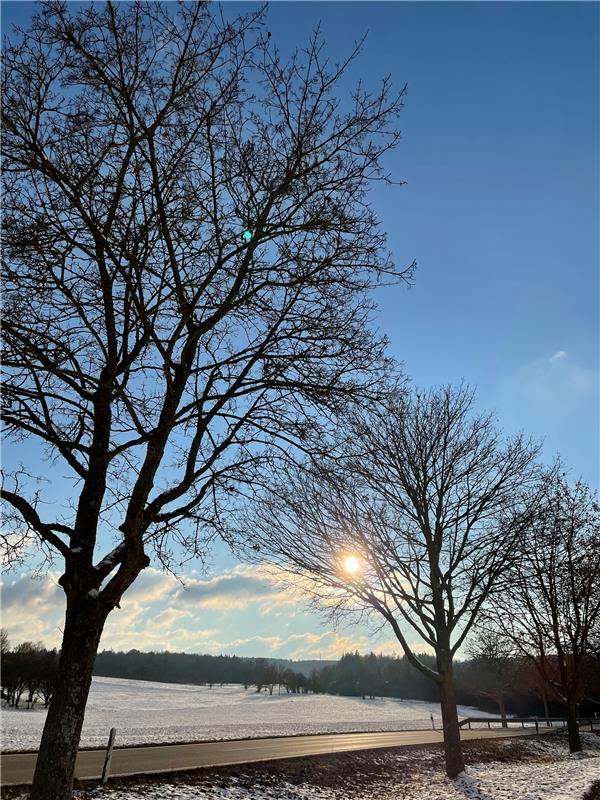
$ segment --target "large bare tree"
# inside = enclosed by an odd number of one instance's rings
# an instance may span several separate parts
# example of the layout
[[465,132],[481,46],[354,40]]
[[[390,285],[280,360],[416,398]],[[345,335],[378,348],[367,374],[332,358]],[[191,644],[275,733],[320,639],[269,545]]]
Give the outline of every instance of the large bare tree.
[[582,749],[577,718],[577,704],[583,697],[593,672],[598,671],[597,650],[600,639],[600,509],[589,487],[581,482],[571,484],[557,466],[543,475],[536,512],[522,533],[515,549],[516,557],[504,580],[502,590],[489,599],[482,623],[488,631],[500,631],[504,638],[509,637],[516,650],[534,666],[546,687],[548,694],[561,700],[566,707],[570,751],[575,752]]
[[[280,479],[269,486],[247,525],[256,555],[281,566],[313,596],[318,606],[337,612],[373,612],[390,625],[409,661],[438,685],[441,699],[447,772],[452,778],[464,769],[455,699],[453,660],[477,617],[482,604],[509,563],[514,539],[527,511],[522,502],[523,492],[534,473],[535,446],[519,436],[504,441],[491,416],[474,413],[472,392],[467,387],[449,387],[422,393],[413,392],[341,422],[338,445],[326,459],[314,459],[303,468],[290,467]],[[415,633],[436,655],[436,669],[425,663],[411,642]]]
[[[66,612],[57,689],[46,719],[31,795],[34,800],[63,800],[71,796],[73,771],[94,660],[106,618],[154,554],[169,568],[203,551],[208,537],[221,531],[233,495],[241,484],[250,487],[260,459],[308,446],[312,429],[357,396],[369,397],[386,364],[383,341],[370,333],[368,290],[383,280],[409,279],[412,270],[395,271],[366,192],[374,180],[389,181],[380,158],[398,142],[397,120],[403,93],[393,94],[387,79],[372,93],[362,86],[340,99],[340,81],[358,48],[343,65],[328,64],[318,35],[286,62],[262,25],[262,11],[226,20],[217,7],[203,3],[96,3],[70,8],[63,2],[43,3],[27,31],[18,33],[4,51],[4,421],[11,441],[28,440],[23,467],[4,478],[2,495],[8,510],[4,555],[13,560],[37,550],[62,559]],[[53,477],[70,478],[71,503],[59,508]]]

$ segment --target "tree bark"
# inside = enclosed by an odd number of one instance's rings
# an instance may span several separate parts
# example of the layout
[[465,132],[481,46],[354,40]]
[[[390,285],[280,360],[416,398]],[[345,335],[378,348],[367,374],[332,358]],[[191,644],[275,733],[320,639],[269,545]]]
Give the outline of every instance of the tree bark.
[[569,747],[571,753],[582,751],[582,746],[579,728],[577,721],[576,703],[573,699],[569,698],[567,705],[567,723]]
[[38,755],[31,793],[30,800],[71,800],[75,764],[94,663],[107,612],[100,604],[97,598],[91,598],[86,594],[79,593],[69,596],[70,592],[67,597],[67,607],[56,689],[49,706]]
[[454,778],[465,769],[461,745],[453,675],[452,662],[440,666],[440,699],[444,740],[446,771],[448,777]]

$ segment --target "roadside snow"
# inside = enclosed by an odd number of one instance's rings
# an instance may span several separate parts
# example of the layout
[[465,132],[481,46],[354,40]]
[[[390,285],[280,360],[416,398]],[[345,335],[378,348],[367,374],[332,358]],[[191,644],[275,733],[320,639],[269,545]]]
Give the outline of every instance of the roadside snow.
[[[267,763],[201,770],[167,776],[113,780],[105,787],[97,783],[77,788],[73,800],[581,800],[595,781],[600,781],[600,735],[587,733],[581,736],[586,750],[582,758],[574,758],[568,754],[567,736],[559,734],[541,738],[509,739],[466,743],[467,771],[453,781],[444,776],[442,748],[438,747],[363,751]],[[8,790],[6,800],[26,800],[27,794],[22,790]]]
[[[111,726],[117,729],[116,745],[203,740],[212,740],[283,735],[386,730],[427,729],[431,727],[430,713],[434,716],[436,727],[441,727],[440,704],[410,700],[384,699],[367,700],[327,695],[309,695],[279,694],[256,693],[252,687],[245,691],[241,685],[227,685],[210,689],[206,686],[184,685],[95,677],[92,682],[83,729],[81,746],[102,746],[106,743]],[[47,713],[43,708],[30,711],[2,707],[2,750],[37,749]],[[458,707],[459,716],[493,716],[469,707]]]
[[[580,800],[593,782],[600,779],[600,738],[588,735],[584,740],[584,746],[591,748],[584,758],[575,759],[568,755],[565,737],[557,737],[552,741],[529,740],[521,742],[524,761],[475,763],[453,782],[445,777],[440,763],[432,764],[429,750],[407,752],[389,751],[372,755],[370,761],[364,755],[354,757],[355,769],[348,774],[348,765],[342,770],[339,785],[318,785],[319,781],[306,778],[300,783],[285,780],[284,776],[268,779],[268,765],[263,766],[262,772],[232,775],[214,773],[199,777],[197,782],[151,782],[129,784],[126,788],[96,789],[82,793],[79,800],[347,800],[458,800]],[[498,742],[498,756],[511,745]],[[311,776],[310,759],[306,759],[304,775]],[[370,783],[362,771],[373,769],[373,779]]]
[[[476,765],[455,781],[440,777],[424,776],[400,787],[391,780],[389,789],[361,790],[360,800],[398,800],[402,798],[419,800],[580,800],[593,781],[600,779],[600,758],[586,760],[583,764],[567,764],[562,763],[534,765],[497,764]],[[112,800],[341,800],[348,797],[347,789],[339,790],[311,786],[307,784],[296,786],[284,783],[274,786],[241,786],[233,780],[230,785],[206,787],[179,785],[167,785],[131,787],[125,790],[97,790],[90,798]]]
[[[575,800],[582,797],[593,781],[600,779],[600,757],[538,764],[527,763],[521,765],[509,764],[496,764],[474,765],[454,782],[454,787],[445,795],[441,793],[440,798],[468,798],[468,800],[538,800]],[[416,794],[415,800],[427,796]]]

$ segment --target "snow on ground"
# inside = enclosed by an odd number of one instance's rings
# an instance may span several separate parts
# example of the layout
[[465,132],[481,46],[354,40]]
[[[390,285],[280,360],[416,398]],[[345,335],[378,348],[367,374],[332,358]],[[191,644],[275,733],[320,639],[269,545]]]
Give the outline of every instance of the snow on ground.
[[[444,781],[445,784],[455,784],[447,794],[448,798],[464,797],[473,800],[509,800],[514,798],[520,800],[575,800],[582,797],[594,780],[600,779],[600,759],[596,757],[581,761],[575,759],[567,763],[561,761],[551,764],[546,763],[517,765],[511,764],[475,765],[454,782]],[[431,796],[416,794],[415,800]]]
[[498,740],[491,743],[471,743],[465,749],[468,766],[466,772],[453,781],[444,776],[441,748],[376,751],[301,759],[275,764],[249,765],[153,780],[134,779],[113,785],[76,789],[74,800],[582,800],[592,784],[600,779],[600,735],[583,734],[586,752],[582,758],[569,757],[566,736],[560,734],[542,739]]
[[[277,694],[257,693],[251,686],[246,692],[240,684],[217,687],[172,684],[99,677],[94,677],[86,711],[81,746],[105,745],[111,726],[117,729],[116,745],[203,740],[212,740],[283,735],[386,730],[427,729],[431,727],[430,713],[434,715],[436,727],[441,727],[440,704],[411,700],[400,700],[388,698],[374,700],[326,695],[319,695]],[[37,749],[46,715],[45,709],[19,710],[2,707],[2,750]],[[458,706],[459,716],[494,716],[473,708]]]
[[[493,763],[473,766],[454,781],[441,776],[426,773],[406,783],[390,780],[387,789],[378,784],[373,791],[362,789],[359,797],[363,800],[444,800],[580,800],[594,780],[600,779],[600,757],[580,761],[533,764],[505,764]],[[275,786],[241,785],[233,778],[228,785],[202,787],[184,784],[130,787],[107,792],[101,789],[89,795],[90,800],[192,800],[339,800],[349,797],[347,787],[337,789],[317,787],[307,784],[295,785],[283,783]]]

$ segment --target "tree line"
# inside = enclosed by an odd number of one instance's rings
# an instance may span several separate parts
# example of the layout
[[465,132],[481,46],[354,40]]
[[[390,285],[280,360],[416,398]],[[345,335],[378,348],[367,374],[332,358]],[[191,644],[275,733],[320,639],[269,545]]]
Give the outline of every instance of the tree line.
[[283,686],[286,690],[294,693],[311,689],[307,676],[275,660],[264,658],[253,658],[223,655],[192,654],[163,651],[159,652],[131,650],[127,652],[105,650],[97,654],[93,675],[163,682],[207,685],[211,688],[225,684],[242,684],[244,688],[255,687],[257,691],[267,690],[272,694],[275,686]]
[[48,650],[41,643],[23,642],[11,649],[4,629],[1,633],[2,649],[2,669],[0,679],[2,700],[8,705],[18,709],[23,704],[28,708],[33,708],[38,702],[47,708],[55,691],[58,674],[58,653],[56,649]]
[[136,650],[121,652],[105,650],[97,655],[93,673],[100,676],[215,686],[237,683],[249,688],[273,694],[276,687],[290,693],[326,693],[350,696],[384,696],[431,700],[437,700],[437,693],[428,680],[403,657],[399,658],[352,653],[344,654],[339,661],[308,671],[297,670],[276,659],[243,657],[222,655],[217,656],[167,652],[143,652]]
[[[545,717],[565,714],[565,705],[559,692],[553,690],[551,681],[544,682],[530,660],[522,656],[492,648],[488,637],[484,636],[470,647],[470,656],[457,661],[455,665],[457,702],[495,713],[506,720],[508,714]],[[439,702],[439,693],[436,686],[404,656],[389,656],[372,653],[363,655],[355,652],[344,654],[338,662],[311,673],[309,687],[311,691],[369,698],[388,697]],[[582,683],[582,691],[578,699],[579,710],[582,715],[592,716],[600,710],[600,672],[595,661],[589,657],[586,668],[586,679]],[[435,656],[421,654],[424,663],[434,668]],[[554,662],[554,670],[558,671],[558,664]]]
[[[306,673],[293,669],[276,659],[153,651],[145,652],[134,649],[126,652],[105,650],[98,654],[94,667],[94,675],[116,678],[201,685],[210,687],[236,684],[260,693],[320,693],[367,698],[385,697],[435,702],[440,699],[435,685],[404,656],[346,653],[338,661]],[[565,714],[560,693],[553,689],[553,680],[544,682],[529,659],[516,655],[495,637],[485,634],[470,647],[470,657],[456,662],[457,702],[498,713],[506,723],[509,714],[546,717]],[[10,649],[6,632],[2,631],[2,699],[10,706],[32,708],[37,704],[47,707],[52,697],[58,670],[58,652],[27,641]],[[600,673],[592,659],[588,659],[581,695],[578,700],[580,714],[594,716],[600,707]],[[435,656],[421,655],[424,661],[434,667]],[[553,665],[554,677],[559,671],[556,661]]]

